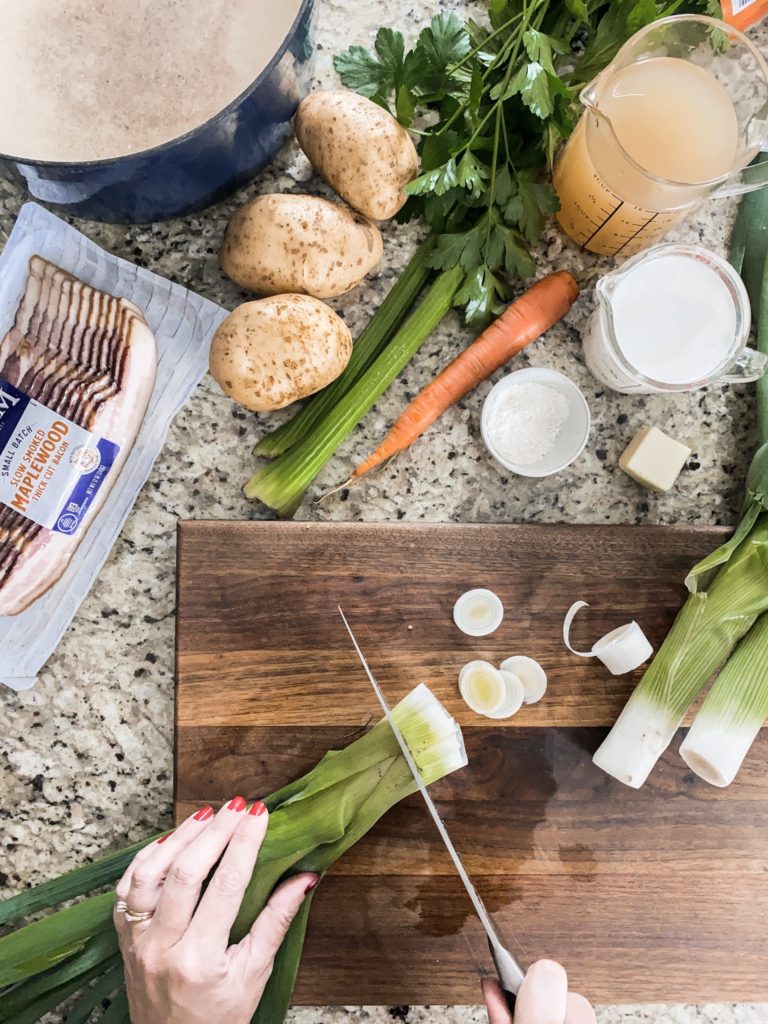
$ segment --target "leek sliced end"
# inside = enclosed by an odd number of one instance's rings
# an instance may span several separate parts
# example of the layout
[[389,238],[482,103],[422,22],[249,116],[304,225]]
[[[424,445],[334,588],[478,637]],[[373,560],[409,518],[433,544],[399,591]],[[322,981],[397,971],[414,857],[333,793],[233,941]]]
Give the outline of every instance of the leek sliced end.
[[467,765],[468,760],[461,730],[458,724],[425,684],[421,683],[404,698],[393,710],[393,717],[397,726],[408,746],[426,785]]
[[708,783],[723,788],[731,784],[735,778],[761,727],[761,721],[750,725],[744,724],[735,729],[730,723],[704,718],[700,714],[680,748],[680,755],[691,770]]
[[670,744],[679,722],[679,718],[662,705],[651,701],[637,689],[593,757],[595,765],[627,786],[638,789],[643,785],[659,758]]

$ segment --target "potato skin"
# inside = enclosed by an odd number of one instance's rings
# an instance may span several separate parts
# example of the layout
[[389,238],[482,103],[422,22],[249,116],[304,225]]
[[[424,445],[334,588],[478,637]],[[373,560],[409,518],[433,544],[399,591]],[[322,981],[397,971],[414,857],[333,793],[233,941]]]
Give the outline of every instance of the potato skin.
[[211,374],[230,398],[254,411],[269,411],[282,408],[321,389],[335,379],[347,365],[352,351],[352,339],[347,326],[329,306],[313,297],[296,294],[285,294],[244,303],[236,308],[220,325],[213,338],[209,362]]
[[243,288],[267,295],[291,292],[326,298],[342,295],[357,285],[380,261],[383,251],[381,234],[375,224],[345,206],[312,196],[271,194],[256,197],[237,210],[229,223],[220,253],[220,262],[225,273]]
[[418,158],[415,146],[407,132],[388,112],[367,98],[348,90],[314,91],[302,101],[295,116],[294,129],[299,144],[317,171],[350,206],[372,220],[385,220],[394,216],[407,200],[402,187],[418,174]]

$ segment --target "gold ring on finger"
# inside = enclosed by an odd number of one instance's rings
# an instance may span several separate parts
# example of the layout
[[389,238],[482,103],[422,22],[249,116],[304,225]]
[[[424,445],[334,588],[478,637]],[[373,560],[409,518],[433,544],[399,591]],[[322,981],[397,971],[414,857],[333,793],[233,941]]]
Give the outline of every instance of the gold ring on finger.
[[154,915],[154,911],[140,912],[133,911],[127,906],[124,912],[124,920],[129,923],[140,923],[151,919]]

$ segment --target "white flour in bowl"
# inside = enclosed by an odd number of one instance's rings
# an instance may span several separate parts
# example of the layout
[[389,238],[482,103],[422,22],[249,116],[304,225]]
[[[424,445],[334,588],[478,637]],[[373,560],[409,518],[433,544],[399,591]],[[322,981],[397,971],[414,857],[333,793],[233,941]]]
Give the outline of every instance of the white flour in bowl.
[[569,401],[561,392],[547,385],[535,382],[522,382],[504,389],[494,396],[488,412],[487,428],[489,441],[493,447],[504,460],[517,466],[531,466],[541,461],[551,452],[570,413]]
[[0,45],[0,152],[14,156],[53,161],[81,161],[116,157],[154,147],[190,131],[226,107],[255,80],[279,48],[302,6],[299,0],[43,0],[3,0]]

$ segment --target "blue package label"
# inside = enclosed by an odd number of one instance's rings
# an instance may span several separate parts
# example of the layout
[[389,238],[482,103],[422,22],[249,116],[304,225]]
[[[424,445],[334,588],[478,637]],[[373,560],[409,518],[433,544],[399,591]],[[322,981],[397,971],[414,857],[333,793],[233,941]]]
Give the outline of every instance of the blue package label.
[[119,446],[91,432],[30,397],[0,377],[0,501],[41,526],[58,533],[72,535],[76,533],[119,455]]

